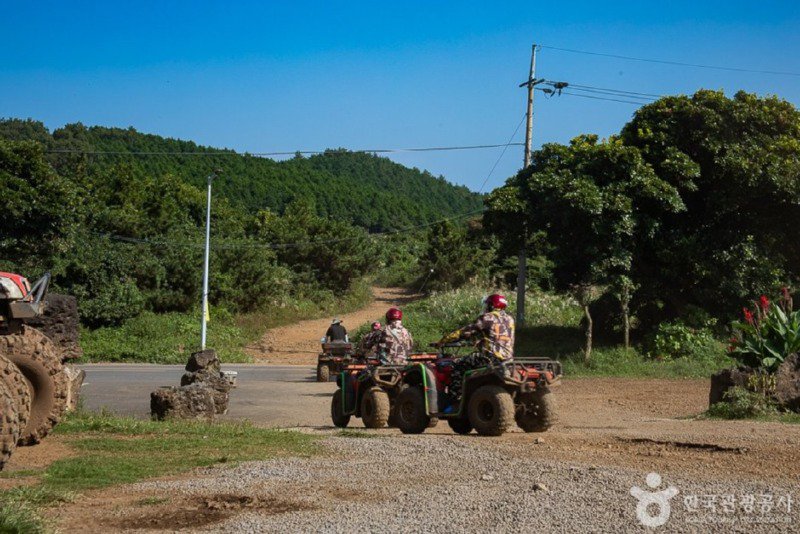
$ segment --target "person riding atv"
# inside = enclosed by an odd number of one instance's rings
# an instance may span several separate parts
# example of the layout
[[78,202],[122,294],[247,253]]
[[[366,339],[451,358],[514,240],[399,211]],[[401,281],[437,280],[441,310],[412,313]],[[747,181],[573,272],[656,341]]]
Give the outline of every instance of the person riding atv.
[[478,337],[476,345],[477,351],[454,362],[453,366],[452,381],[448,390],[454,404],[461,397],[464,375],[468,370],[513,360],[515,325],[514,320],[505,310],[507,306],[507,299],[501,294],[492,294],[484,299],[484,312],[473,323],[444,336],[437,344],[442,345],[463,340],[473,341]]
[[393,306],[386,313],[385,317],[387,322],[386,326],[374,334],[370,334],[363,347],[366,352],[373,351],[383,364],[405,364],[412,349],[414,341],[410,333],[402,324],[403,311]]

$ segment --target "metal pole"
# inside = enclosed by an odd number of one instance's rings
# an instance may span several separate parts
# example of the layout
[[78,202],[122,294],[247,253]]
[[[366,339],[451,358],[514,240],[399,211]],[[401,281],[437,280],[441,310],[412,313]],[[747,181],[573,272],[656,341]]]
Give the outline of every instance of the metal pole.
[[206,225],[205,247],[202,298],[201,323],[201,350],[205,350],[207,337],[207,327],[209,272],[210,244],[211,205],[212,181],[215,176],[212,172],[207,179],[207,202]]
[[[535,43],[532,47],[531,59],[527,89],[527,102],[526,135],[524,154],[524,169],[531,165],[533,122],[533,109],[534,97],[536,56],[537,46]],[[517,311],[516,322],[519,327],[524,326],[525,320],[526,273],[527,269],[526,250],[527,233],[523,226],[523,237],[518,256],[517,301]]]

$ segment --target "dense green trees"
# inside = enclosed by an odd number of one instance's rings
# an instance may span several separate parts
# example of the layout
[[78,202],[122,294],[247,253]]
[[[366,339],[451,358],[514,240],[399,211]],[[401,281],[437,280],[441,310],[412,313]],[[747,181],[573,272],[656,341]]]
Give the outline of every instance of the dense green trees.
[[601,143],[593,136],[579,136],[569,146],[548,144],[534,154],[533,164],[487,198],[487,225],[508,245],[527,235],[529,253],[544,255],[552,262],[554,283],[561,289],[599,287],[617,299],[626,318],[629,304],[646,327],[699,310],[714,316],[728,317],[752,295],[773,290],[781,283],[796,283],[800,277],[800,230],[793,222],[800,212],[800,113],[790,104],[774,97],[762,98],[740,92],[730,99],[719,92],[701,91],[692,96],[668,97],[640,109],[619,135]]

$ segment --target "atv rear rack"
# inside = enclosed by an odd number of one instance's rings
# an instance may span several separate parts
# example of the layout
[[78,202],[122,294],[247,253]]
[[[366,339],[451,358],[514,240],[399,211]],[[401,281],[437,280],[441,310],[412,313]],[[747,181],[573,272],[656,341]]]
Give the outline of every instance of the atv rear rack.
[[550,371],[554,378],[557,377],[563,376],[563,368],[561,362],[544,357],[527,356],[523,357],[515,357],[513,362],[533,367],[540,372]]

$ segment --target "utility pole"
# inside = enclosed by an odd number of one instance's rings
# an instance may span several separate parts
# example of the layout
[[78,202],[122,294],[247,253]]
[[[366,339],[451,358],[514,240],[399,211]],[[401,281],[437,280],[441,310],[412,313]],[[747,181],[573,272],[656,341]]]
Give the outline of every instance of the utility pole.
[[207,178],[207,202],[206,225],[204,262],[202,300],[201,323],[201,350],[206,350],[207,332],[207,325],[209,312],[208,305],[209,281],[210,238],[211,210],[212,182],[216,175],[213,171]]
[[[524,163],[523,170],[531,165],[531,155],[533,124],[533,115],[534,91],[535,85],[544,80],[536,80],[535,75],[537,44],[533,44],[532,47],[530,68],[528,80],[519,86],[527,86],[527,92],[526,138],[524,152]],[[516,324],[520,327],[524,326],[525,320],[526,271],[527,269],[526,252],[527,232],[523,224],[523,236],[518,256],[517,299],[517,311]]]

